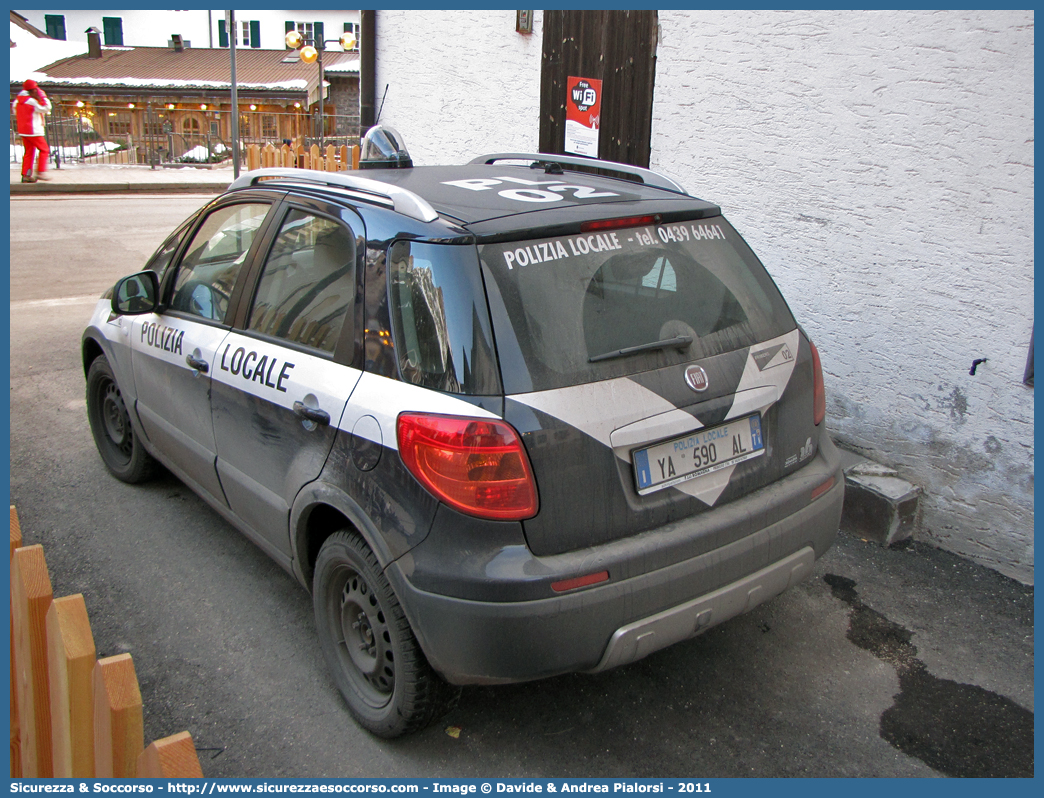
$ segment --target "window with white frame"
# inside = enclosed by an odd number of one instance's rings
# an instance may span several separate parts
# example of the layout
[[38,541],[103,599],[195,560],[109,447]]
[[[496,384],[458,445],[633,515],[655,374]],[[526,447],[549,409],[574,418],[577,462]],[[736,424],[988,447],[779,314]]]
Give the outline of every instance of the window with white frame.
[[241,47],[260,48],[259,21],[252,21],[244,20],[240,22],[241,36]]

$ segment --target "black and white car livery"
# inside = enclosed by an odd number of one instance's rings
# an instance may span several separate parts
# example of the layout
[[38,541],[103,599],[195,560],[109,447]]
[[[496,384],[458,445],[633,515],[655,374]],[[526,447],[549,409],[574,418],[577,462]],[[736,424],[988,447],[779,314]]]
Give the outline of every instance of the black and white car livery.
[[[405,156],[381,168],[342,173],[266,169],[248,173],[175,230],[142,271],[122,280],[100,302],[82,339],[89,421],[105,465],[122,481],[143,481],[162,463],[312,591],[321,645],[353,716],[377,735],[394,736],[425,726],[451,706],[461,685],[505,683],[624,665],[748,610],[806,577],[835,539],[844,494],[838,454],[823,428],[825,403],[819,356],[757,258],[715,205],[692,197],[664,176],[621,164],[551,155],[499,153],[460,166],[413,167]],[[369,142],[395,143],[395,134],[375,128]]]

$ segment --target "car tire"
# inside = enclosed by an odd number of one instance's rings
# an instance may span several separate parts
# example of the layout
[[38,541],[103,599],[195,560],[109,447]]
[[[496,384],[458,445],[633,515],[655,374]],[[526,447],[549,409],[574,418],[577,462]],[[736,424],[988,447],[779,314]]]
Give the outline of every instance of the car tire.
[[140,483],[148,480],[155,475],[157,463],[146,450],[135,432],[127,408],[109,362],[105,356],[99,356],[91,364],[88,371],[86,397],[88,418],[96,446],[106,467],[116,478],[128,483]]
[[461,688],[448,685],[429,665],[394,592],[371,549],[353,532],[343,530],[333,534],[323,543],[316,561],[313,582],[313,597],[317,629],[322,649],[352,715],[361,726],[379,737],[392,738],[424,728],[455,707]]

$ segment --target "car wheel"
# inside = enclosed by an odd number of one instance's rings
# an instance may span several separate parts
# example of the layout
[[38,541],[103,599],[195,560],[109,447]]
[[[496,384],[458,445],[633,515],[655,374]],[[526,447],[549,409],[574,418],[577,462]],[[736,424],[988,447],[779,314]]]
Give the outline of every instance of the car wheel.
[[395,594],[372,551],[355,533],[340,530],[330,536],[322,546],[316,562],[313,583],[313,599],[320,643],[338,686],[352,714],[359,724],[377,736],[391,738],[422,729],[454,707],[461,689],[449,685],[431,668],[420,648]]
[[122,481],[129,483],[139,483],[150,479],[156,471],[156,462],[146,450],[135,433],[122,395],[107,358],[101,355],[92,362],[87,374],[87,412],[95,443],[105,465],[112,474]]

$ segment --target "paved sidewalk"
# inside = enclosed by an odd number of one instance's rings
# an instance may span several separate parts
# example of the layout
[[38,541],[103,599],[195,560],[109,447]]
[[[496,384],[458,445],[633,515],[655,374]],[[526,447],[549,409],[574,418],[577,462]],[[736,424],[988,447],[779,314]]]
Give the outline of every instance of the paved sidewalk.
[[51,179],[30,184],[22,183],[19,165],[12,163],[10,171],[10,190],[12,195],[107,193],[218,193],[224,191],[234,178],[231,166],[210,169],[189,167],[153,169],[147,166],[117,165],[91,165],[65,164],[59,169],[51,169],[46,173]]

